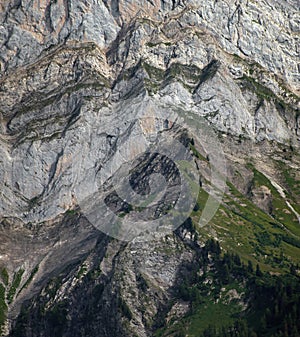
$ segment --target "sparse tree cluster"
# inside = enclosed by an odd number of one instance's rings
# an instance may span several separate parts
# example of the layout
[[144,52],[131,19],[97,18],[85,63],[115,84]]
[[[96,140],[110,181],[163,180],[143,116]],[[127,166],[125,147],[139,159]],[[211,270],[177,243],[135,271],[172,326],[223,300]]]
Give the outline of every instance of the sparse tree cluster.
[[[300,279],[296,274],[297,266],[291,266],[291,270],[290,274],[275,276],[261,270],[258,263],[254,269],[252,261],[244,264],[239,255],[221,251],[220,244],[216,241],[211,239],[206,242],[204,247],[200,249],[196,260],[189,268],[189,274],[184,277],[182,282],[178,288],[178,297],[185,301],[189,301],[191,306],[191,315],[201,305],[208,294],[213,292],[217,298],[221,288],[234,282],[238,282],[245,285],[245,298],[248,304],[247,310],[241,313],[232,326],[227,326],[221,327],[211,326],[207,327],[199,337],[257,337],[261,336],[272,337],[300,337]],[[213,287],[206,281],[210,278],[212,279]]]

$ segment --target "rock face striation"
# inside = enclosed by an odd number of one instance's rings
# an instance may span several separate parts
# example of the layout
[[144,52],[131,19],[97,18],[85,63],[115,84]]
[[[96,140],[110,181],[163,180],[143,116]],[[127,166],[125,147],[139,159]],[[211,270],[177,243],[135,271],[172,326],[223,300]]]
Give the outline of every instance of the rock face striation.
[[[293,205],[299,203],[299,192],[289,185],[282,172],[289,172],[298,181],[300,126],[299,101],[299,34],[300,20],[297,1],[259,1],[127,0],[56,0],[3,0],[0,5],[0,261],[4,296],[0,304],[3,336],[149,336],[170,317],[186,311],[184,303],[172,305],[173,295],[183,273],[196,255],[195,241],[188,229],[167,236],[157,233],[147,241],[137,238],[126,244],[110,238],[94,227],[80,207],[98,185],[112,178],[126,163],[137,157],[151,142],[151,135],[168,133],[176,123],[181,125],[186,117],[195,122],[203,118],[215,133],[227,161],[227,179],[239,192],[290,231],[274,210],[275,186],[283,186],[287,193],[279,198]],[[201,132],[187,126],[188,142],[193,138],[195,160],[201,175],[204,190],[210,190],[209,160],[201,145]],[[253,186],[253,167],[274,180],[277,185]],[[218,237],[217,224],[204,235]],[[298,215],[288,210],[293,222]],[[227,190],[223,204],[232,191]]]

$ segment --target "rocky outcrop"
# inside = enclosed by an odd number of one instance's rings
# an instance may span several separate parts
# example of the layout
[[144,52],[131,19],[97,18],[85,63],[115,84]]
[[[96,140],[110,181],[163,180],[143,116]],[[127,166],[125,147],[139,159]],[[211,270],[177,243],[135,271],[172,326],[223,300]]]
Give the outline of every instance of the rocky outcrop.
[[[193,39],[180,39],[175,43],[171,43],[169,50],[180,58],[194,59],[193,64],[198,59],[199,64],[206,63],[202,52],[213,54],[213,47],[200,48],[199,37],[203,40],[217,45],[230,54],[235,54],[258,63],[269,71],[283,77],[293,88],[297,90],[297,57],[298,53],[297,46],[299,28],[299,15],[294,1],[288,1],[284,3],[277,1],[270,3],[266,1],[228,1],[204,2],[201,6],[194,0],[180,1],[109,1],[91,2],[71,1],[20,1],[12,2],[4,1],[1,5],[1,19],[2,71],[13,67],[31,63],[35,59],[54,46],[74,40],[83,42],[93,41],[102,49],[107,49],[116,38],[118,31],[122,35],[124,30],[136,19],[148,20],[147,38],[161,32],[166,42],[174,37],[179,37],[174,30],[190,31]],[[132,48],[142,48],[141,41],[143,35],[143,31],[138,30],[132,35]],[[151,33],[153,25],[161,28]],[[181,49],[185,47],[185,53],[180,53]],[[131,56],[138,58],[140,55],[136,54]]]
[[[102,335],[147,336],[159,323],[160,309],[166,318],[170,310],[172,291],[182,266],[191,260],[194,253],[193,235],[165,237],[161,234],[151,243],[132,242],[126,246],[107,239],[88,222],[89,217],[79,210],[99,186],[118,177],[119,172],[152,145],[154,136],[167,134],[178,126],[189,133],[189,141],[183,146],[190,151],[200,176],[200,185],[211,192],[209,166],[213,164],[213,154],[203,150],[205,127],[215,130],[219,146],[227,159],[228,178],[242,195],[247,196],[266,212],[275,217],[270,185],[253,186],[254,173],[249,161],[288,188],[289,201],[295,205],[299,200],[297,190],[285,183],[276,165],[283,165],[293,173],[299,165],[298,151],[300,138],[298,46],[299,42],[299,13],[294,1],[203,1],[120,1],[116,0],[98,1],[59,0],[55,1],[1,1],[0,8],[0,215],[1,228],[0,267],[6,267],[10,280],[6,287],[7,294],[19,269],[24,271],[11,301],[6,300],[9,318],[15,319],[23,302],[39,294],[31,304],[50,313],[44,317],[34,310],[32,316],[27,316],[23,336],[47,336],[52,316],[63,314],[62,331],[67,331],[66,336],[74,336],[75,327],[98,337],[98,326],[103,326]],[[88,302],[97,297],[85,314],[92,315],[94,324],[74,323],[85,304],[81,299],[81,293],[88,293]],[[138,190],[148,189],[149,180],[134,181]],[[233,194],[223,202],[231,203],[238,194],[227,188],[226,193]],[[81,276],[90,273],[91,283],[84,284]],[[44,320],[45,325],[32,330],[37,320]],[[206,121],[200,132],[195,126],[202,119]],[[65,307],[55,307],[65,299],[69,299]],[[145,172],[156,171],[148,162]],[[213,195],[218,197],[220,188]]]

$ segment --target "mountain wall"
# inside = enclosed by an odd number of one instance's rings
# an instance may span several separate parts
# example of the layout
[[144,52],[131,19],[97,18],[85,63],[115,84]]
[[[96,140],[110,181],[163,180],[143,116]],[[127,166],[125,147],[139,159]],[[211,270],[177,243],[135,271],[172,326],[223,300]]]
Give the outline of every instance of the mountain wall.
[[[243,256],[276,269],[276,263],[267,255],[285,254],[283,269],[300,258],[298,243],[291,249],[285,241],[273,250],[256,250],[257,230],[251,224],[259,222],[270,235],[299,239],[299,151],[300,129],[299,98],[299,13],[297,1],[190,1],[46,0],[3,0],[0,5],[0,237],[0,262],[3,292],[1,301],[3,334],[8,336],[15,323],[21,336],[150,336],[165,320],[182,315],[188,310],[186,302],[173,303],[174,292],[186,270],[197,254],[197,250],[209,236],[223,240],[223,249],[240,249]],[[103,235],[111,230],[101,225],[111,223],[101,213],[95,225],[87,213],[96,186],[114,177],[149,146],[153,135],[162,134],[181,141],[190,151],[201,178],[202,197],[211,191],[221,206],[216,216],[223,216],[223,223],[215,218],[204,228],[197,229],[201,237],[194,239],[194,232],[187,228],[178,233],[154,233],[150,240],[136,238],[128,243],[123,243]],[[226,160],[227,171],[222,171],[225,197],[221,200],[212,182],[211,171],[214,154],[205,149],[203,135],[209,129],[213,130],[220,153]],[[235,226],[242,223],[252,228],[240,237]],[[242,207],[249,202],[257,219],[253,219]],[[149,182],[142,174],[136,184],[144,188]],[[199,211],[193,211],[194,223],[198,221]],[[197,127],[199,120],[206,121],[202,129]],[[204,208],[205,199],[196,198]],[[146,170],[150,164],[146,162],[142,168]],[[96,197],[104,199],[103,191]]]

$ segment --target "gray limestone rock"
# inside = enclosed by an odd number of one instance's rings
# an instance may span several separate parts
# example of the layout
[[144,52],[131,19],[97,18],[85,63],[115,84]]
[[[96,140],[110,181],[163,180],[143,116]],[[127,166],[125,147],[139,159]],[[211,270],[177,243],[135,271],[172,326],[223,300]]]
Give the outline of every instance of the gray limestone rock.
[[[97,281],[92,278],[104,304],[91,325],[83,327],[93,336],[97,336],[97,324],[103,324],[102,336],[111,336],[109,329],[122,336],[148,336],[158,320],[161,310],[167,310],[177,275],[184,264],[190,262],[194,253],[187,235],[184,242],[174,234],[167,238],[158,234],[154,241],[139,242],[139,238],[125,246],[115,241],[110,242],[88,222],[79,209],[81,201],[92,196],[99,183],[110,181],[121,167],[136,158],[138,152],[151,144],[151,137],[164,132],[175,124],[184,125],[184,117],[196,122],[202,118],[207,122],[206,127],[214,131],[228,162],[228,177],[247,195],[251,178],[246,164],[248,159],[259,157],[266,170],[271,170],[266,162],[283,148],[299,151],[300,131],[299,95],[299,12],[295,1],[196,1],[78,0],[36,1],[4,1],[0,4],[0,266],[5,265],[11,278],[18,269],[24,269],[24,276],[12,303],[8,303],[8,318],[15,320],[22,303],[42,291],[36,300],[41,308],[46,308],[69,296],[70,321],[74,322],[83,304],[79,302],[81,291],[86,291],[92,298],[90,285],[81,283],[79,263],[87,263],[87,271],[95,272],[97,258],[104,275]],[[266,212],[270,208],[268,189],[253,191],[255,200]],[[59,275],[59,297],[47,299],[47,281]],[[210,190],[207,162],[197,159],[206,190]],[[201,145],[202,129],[187,128],[192,137]],[[34,310],[23,337],[29,336],[36,318]],[[31,284],[24,285],[37,264],[40,268]],[[234,174],[237,167],[244,172],[246,179],[237,179]],[[66,336],[73,336],[77,324],[69,324]],[[35,336],[51,336],[39,326]],[[140,128],[138,124],[146,118],[151,120]],[[9,334],[10,326],[7,322],[4,333]],[[292,167],[299,164],[287,161]],[[113,314],[107,318],[107,310]]]

